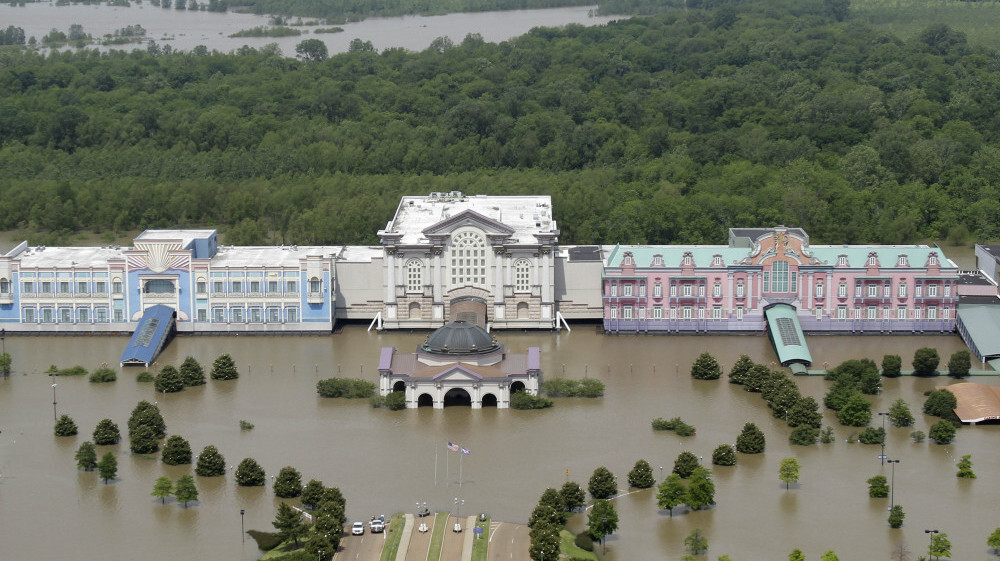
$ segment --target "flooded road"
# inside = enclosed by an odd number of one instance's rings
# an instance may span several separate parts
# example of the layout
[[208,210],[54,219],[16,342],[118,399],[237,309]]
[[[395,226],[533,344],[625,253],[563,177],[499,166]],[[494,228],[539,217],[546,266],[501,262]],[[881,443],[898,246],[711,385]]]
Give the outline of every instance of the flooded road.
[[[833,444],[794,448],[787,443],[789,428],[771,415],[759,395],[721,381],[695,381],[689,375],[690,365],[702,351],[712,352],[727,370],[742,352],[767,365],[777,359],[764,336],[603,336],[587,325],[568,333],[495,334],[513,353],[541,345],[544,376],[595,377],[607,383],[606,397],[594,400],[558,399],[552,409],[536,411],[455,408],[391,411],[372,409],[366,401],[321,399],[314,390],[318,379],[339,375],[375,380],[379,347],[391,345],[408,352],[427,334],[375,334],[351,325],[333,336],[179,337],[159,357],[159,365],[177,364],[191,354],[207,369],[219,353],[232,353],[242,377],[165,395],[135,380],[138,369],[120,369],[116,383],[90,384],[85,377],[51,378],[42,373],[50,366],[117,364],[126,337],[6,337],[17,374],[0,383],[0,531],[5,559],[113,560],[137,554],[149,561],[185,558],[251,560],[260,556],[252,540],[241,542],[240,509],[245,509],[245,528],[271,531],[277,502],[271,488],[236,488],[231,472],[224,478],[196,478],[201,501],[186,509],[150,497],[156,477],[192,474],[193,466],[165,466],[157,457],[131,456],[126,443],[98,449],[118,455],[119,479],[110,485],[75,469],[74,453],[101,418],[110,417],[125,431],[131,410],[140,399],[157,401],[170,433],[186,437],[196,455],[206,444],[216,445],[230,466],[253,456],[271,476],[287,465],[344,491],[350,521],[412,509],[419,501],[438,511],[453,509],[455,498],[465,499],[462,515],[488,511],[496,521],[525,522],[545,487],[560,487],[567,476],[585,486],[595,467],[607,466],[625,489],[629,469],[642,457],[668,474],[678,453],[688,450],[707,459],[718,444],[733,443],[744,422],[753,421],[767,434],[766,454],[742,457],[734,468],[713,467],[717,507],[670,517],[657,511],[652,490],[619,498],[620,530],[608,540],[608,560],[677,559],[683,554],[683,537],[697,527],[709,538],[709,559],[726,553],[736,560],[782,559],[797,546],[812,560],[831,548],[844,560],[888,559],[890,550],[903,540],[916,556],[926,551],[926,528],[948,532],[955,560],[989,559],[985,538],[1000,524],[995,505],[1000,504],[998,426],[963,427],[952,446],[910,442],[910,430],[927,430],[934,420],[919,413],[925,391],[949,379],[888,379],[872,410],[884,412],[897,396],[906,399],[918,420],[914,428],[890,429],[886,454],[897,459],[895,500],[907,514],[902,530],[890,530],[886,523],[888,500],[868,499],[865,479],[890,470],[879,466],[879,447],[844,443],[850,431],[825,412],[839,439]],[[934,346],[943,358],[964,347],[958,336],[807,336],[817,366],[893,352],[909,362],[918,347]],[[650,431],[652,418],[680,416],[698,429],[690,438]],[[792,455],[802,463],[800,486],[787,491],[777,478],[779,460]],[[77,437],[53,437],[53,380],[58,414],[70,414],[81,429]],[[977,480],[956,479],[955,458],[972,453]],[[821,399],[828,383],[814,377],[795,379],[803,393]],[[446,440],[470,448],[471,456],[446,453]],[[240,419],[256,424],[252,431],[240,431]],[[977,378],[995,386],[997,378]]]

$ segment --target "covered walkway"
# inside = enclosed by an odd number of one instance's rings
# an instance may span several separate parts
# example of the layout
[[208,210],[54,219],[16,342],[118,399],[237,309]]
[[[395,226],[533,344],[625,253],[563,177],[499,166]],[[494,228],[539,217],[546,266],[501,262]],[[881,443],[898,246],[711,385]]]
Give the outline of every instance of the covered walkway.
[[155,305],[146,309],[138,325],[120,359],[120,366],[133,365],[149,366],[176,333],[176,313],[174,309],[164,305]]
[[1000,305],[978,304],[959,306],[957,327],[962,338],[977,359],[983,363],[989,364],[995,371],[1000,371]]
[[805,337],[798,320],[795,307],[789,304],[777,303],[765,307],[764,312],[767,323],[768,336],[778,356],[780,364],[790,368],[794,374],[805,374],[808,366],[812,365],[812,358],[805,341]]

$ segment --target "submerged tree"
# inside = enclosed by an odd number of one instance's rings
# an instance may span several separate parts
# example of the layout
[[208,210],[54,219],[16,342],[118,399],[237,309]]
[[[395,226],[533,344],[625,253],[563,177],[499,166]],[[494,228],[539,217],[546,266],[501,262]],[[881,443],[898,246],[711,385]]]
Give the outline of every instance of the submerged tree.
[[617,493],[617,483],[613,474],[605,467],[602,466],[595,469],[589,481],[588,486],[589,492],[594,499],[607,499],[613,496]]
[[239,375],[235,363],[229,354],[222,354],[214,360],[210,376],[214,380],[225,380],[236,379]]
[[68,436],[75,436],[78,432],[78,427],[71,417],[67,415],[62,415],[56,422],[54,428],[55,436],[65,437]]
[[238,466],[235,473],[236,481],[239,486],[263,486],[265,483],[266,475],[264,470],[256,461],[251,458],[245,458]]
[[741,433],[737,438],[736,443],[736,450],[741,453],[750,454],[755,454],[764,452],[766,443],[764,433],[753,423],[746,423]]
[[85,471],[91,471],[97,467],[97,458],[95,445],[89,441],[85,441],[79,447],[75,455],[78,469],[82,469]]
[[225,459],[218,451],[216,447],[208,444],[197,458],[195,473],[200,476],[207,477],[211,477],[224,475],[225,471]]
[[658,487],[657,502],[659,509],[669,511],[671,518],[673,509],[683,503],[687,495],[687,488],[680,476],[675,473],[671,473]]

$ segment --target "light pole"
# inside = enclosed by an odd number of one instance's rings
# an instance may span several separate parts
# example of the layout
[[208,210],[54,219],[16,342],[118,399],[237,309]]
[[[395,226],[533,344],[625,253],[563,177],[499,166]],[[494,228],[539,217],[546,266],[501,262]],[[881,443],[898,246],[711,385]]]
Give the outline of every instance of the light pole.
[[883,412],[879,412],[878,415],[882,417],[882,428],[881,449],[882,451],[880,457],[881,463],[884,467],[885,459],[886,459],[885,452],[885,442],[886,438],[885,427],[885,420],[889,413]]
[[53,382],[52,386],[53,392],[53,406],[54,420],[58,420],[56,408],[57,408],[56,391],[57,384]]
[[940,530],[934,529],[935,530],[925,529],[925,533],[930,534],[930,540],[929,555],[933,555],[931,551],[933,548],[933,540],[934,534],[938,534]]
[[894,472],[895,464],[897,464],[901,461],[897,459],[895,460],[890,459],[886,461],[891,464],[892,468],[891,473],[891,482],[890,487],[891,499],[890,506],[889,510],[891,511],[894,505]]
[[457,520],[460,519],[460,510],[462,505],[464,505],[464,499],[460,499],[456,497],[454,500],[454,505],[455,503],[457,511],[456,518]]
[[245,530],[244,521],[245,509],[240,509],[241,521],[241,537],[244,544],[245,542]]
[[663,467],[662,465],[659,467],[660,471],[660,479],[662,482],[663,478]]
[[606,531],[607,518],[602,518],[602,554],[606,554],[606,543],[607,529]]

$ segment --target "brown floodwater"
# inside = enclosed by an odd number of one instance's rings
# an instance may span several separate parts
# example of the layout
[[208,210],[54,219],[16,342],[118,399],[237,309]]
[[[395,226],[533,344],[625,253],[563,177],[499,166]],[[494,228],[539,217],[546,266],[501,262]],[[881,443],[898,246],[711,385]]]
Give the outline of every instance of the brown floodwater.
[[[584,325],[569,333],[497,334],[513,352],[541,345],[544,376],[595,377],[607,383],[602,399],[558,399],[552,409],[537,411],[455,408],[394,411],[372,409],[367,402],[318,398],[314,386],[319,379],[337,375],[375,379],[379,347],[413,348],[427,334],[376,334],[351,325],[331,336],[180,337],[170,344],[158,362],[177,365],[189,354],[207,367],[220,352],[232,353],[242,377],[165,395],[135,380],[138,369],[120,369],[116,383],[90,384],[85,377],[51,378],[42,373],[50,366],[115,364],[128,339],[124,337],[6,337],[6,348],[14,355],[16,375],[0,383],[0,559],[101,560],[138,556],[147,561],[184,559],[256,559],[259,555],[252,540],[241,542],[239,509],[245,509],[245,528],[270,530],[277,502],[271,488],[237,488],[231,472],[222,478],[196,478],[201,501],[186,509],[175,503],[161,504],[149,494],[161,474],[175,479],[194,470],[189,466],[165,466],[158,457],[130,456],[127,443],[98,449],[118,454],[119,478],[110,485],[75,469],[74,453],[101,418],[110,417],[126,432],[127,417],[139,399],[157,401],[170,433],[186,437],[196,454],[207,444],[216,445],[230,466],[253,456],[271,476],[287,465],[344,491],[350,520],[412,509],[418,501],[435,510],[454,509],[454,498],[464,499],[463,514],[487,512],[499,520],[525,522],[541,492],[570,478],[584,485],[597,466],[609,467],[624,489],[628,471],[640,457],[669,474],[675,456],[686,449],[708,460],[716,445],[733,442],[745,422],[753,421],[767,434],[766,454],[740,457],[737,467],[713,467],[717,505],[712,509],[668,515],[657,511],[653,491],[637,492],[615,500],[622,522],[608,542],[608,560],[679,559],[685,535],[699,527],[708,538],[710,560],[727,553],[735,560],[783,559],[797,546],[812,560],[831,548],[844,560],[888,559],[890,550],[903,541],[917,556],[927,550],[926,528],[948,532],[956,559],[989,559],[985,538],[1000,524],[998,426],[963,427],[953,445],[911,442],[907,435],[914,429],[926,431],[934,420],[919,413],[924,391],[949,379],[889,378],[873,409],[884,411],[897,396],[907,400],[918,419],[915,428],[890,428],[886,454],[897,459],[895,499],[907,513],[904,528],[892,531],[886,524],[888,500],[868,499],[866,479],[890,469],[879,465],[879,447],[844,442],[851,431],[826,414],[839,439],[833,444],[799,447],[788,445],[789,428],[771,415],[759,395],[721,381],[696,381],[689,377],[690,364],[703,350],[713,353],[727,370],[742,352],[768,365],[776,358],[765,336],[605,336]],[[944,358],[964,347],[958,336],[807,336],[817,367],[851,358],[901,354],[906,365],[916,348],[933,345]],[[698,428],[696,436],[686,438],[650,430],[652,418],[680,416]],[[59,414],[70,414],[82,430],[76,438],[53,437],[53,380]],[[796,456],[802,465],[800,485],[787,491],[776,476],[781,458]],[[796,378],[802,393],[821,398],[827,385],[820,377]],[[977,480],[956,479],[955,460],[972,453]],[[446,440],[470,448],[471,455],[446,454]],[[240,431],[240,419],[256,424],[252,431]],[[997,385],[995,377],[977,379]]]

